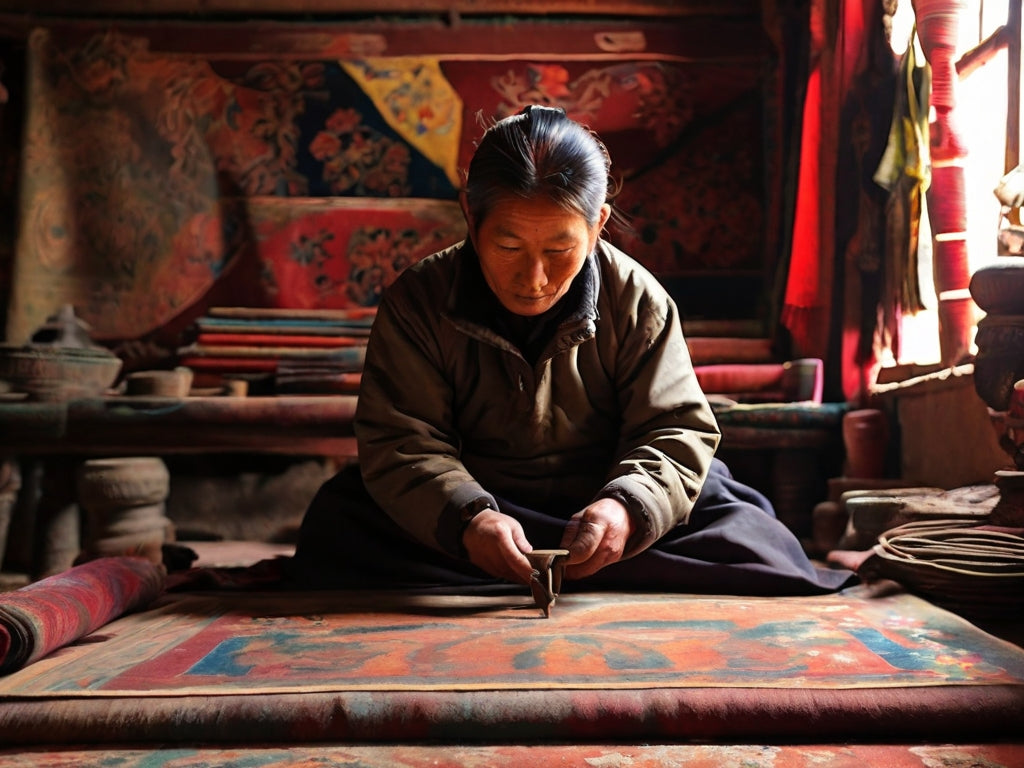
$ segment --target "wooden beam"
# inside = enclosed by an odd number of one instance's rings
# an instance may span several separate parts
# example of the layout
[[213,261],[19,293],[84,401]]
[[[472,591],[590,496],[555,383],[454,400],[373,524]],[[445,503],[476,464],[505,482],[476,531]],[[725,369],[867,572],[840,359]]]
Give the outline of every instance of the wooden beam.
[[976,46],[963,54],[956,63],[955,67],[959,77],[962,80],[987,63],[1001,50],[1008,46],[1010,30],[1004,24]]
[[760,4],[755,0],[148,0],[92,0],[86,4],[79,0],[0,0],[0,12],[23,13],[38,17],[60,16],[75,17],[119,16],[137,18],[186,15],[190,17],[217,16],[255,17],[264,16],[287,17],[351,15],[417,14],[468,15],[518,14],[548,16],[555,15],[577,15],[687,17],[700,15],[719,16],[760,16]]
[[1021,56],[1021,12],[1022,0],[1010,0],[1007,23],[1008,34],[1007,49],[1008,68],[1007,73],[1007,99],[1006,140],[1004,160],[1004,171],[1008,172],[1018,166],[1020,161],[1020,120]]
[[767,39],[758,20],[736,17],[704,17],[687,22],[666,23],[662,20],[581,18],[572,23],[570,35],[566,23],[538,18],[467,19],[453,26],[435,18],[401,22],[392,19],[303,21],[259,20],[173,20],[49,19],[35,24],[19,26],[0,13],[0,38],[24,39],[34,26],[47,26],[64,45],[75,46],[114,26],[124,36],[146,38],[149,52],[219,60],[340,59],[406,55],[431,56],[450,61],[463,60],[482,61],[541,56],[558,60],[646,60],[736,64],[759,66],[769,53]]

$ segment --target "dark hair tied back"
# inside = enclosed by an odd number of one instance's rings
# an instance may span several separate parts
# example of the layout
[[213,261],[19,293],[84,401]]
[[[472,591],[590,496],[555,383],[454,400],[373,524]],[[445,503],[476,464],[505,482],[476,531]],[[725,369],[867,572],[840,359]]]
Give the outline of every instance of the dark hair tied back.
[[580,213],[591,225],[598,220],[600,208],[609,198],[610,158],[606,148],[594,132],[569,118],[563,109],[530,104],[517,114],[498,121],[485,132],[471,161],[466,184],[466,195],[469,212],[478,226],[498,199],[512,195],[527,198],[546,197],[568,210]]

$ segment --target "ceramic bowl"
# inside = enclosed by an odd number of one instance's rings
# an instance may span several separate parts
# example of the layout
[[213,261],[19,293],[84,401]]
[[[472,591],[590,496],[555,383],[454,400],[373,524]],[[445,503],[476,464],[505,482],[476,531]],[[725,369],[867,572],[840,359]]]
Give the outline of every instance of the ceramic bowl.
[[193,373],[191,369],[184,367],[179,367],[172,370],[159,370],[139,371],[128,374],[125,379],[125,394],[129,396],[143,396],[180,398],[187,397],[190,391],[193,378]]

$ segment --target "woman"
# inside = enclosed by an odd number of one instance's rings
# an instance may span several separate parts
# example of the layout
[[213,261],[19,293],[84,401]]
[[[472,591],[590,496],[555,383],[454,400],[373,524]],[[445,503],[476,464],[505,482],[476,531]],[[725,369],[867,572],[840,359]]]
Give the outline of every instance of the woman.
[[533,106],[490,127],[473,155],[462,200],[469,239],[408,268],[385,292],[369,342],[355,422],[360,464],[326,483],[307,511],[293,564],[295,577],[302,586],[435,588],[480,591],[528,583],[532,569],[526,555],[534,548],[568,548],[565,589],[610,588],[761,594],[815,593],[839,588],[852,574],[815,568],[760,494],[736,482],[714,454],[720,438],[716,420],[695,378],[675,303],[650,273],[599,236],[609,218],[609,156],[599,138],[558,109]]

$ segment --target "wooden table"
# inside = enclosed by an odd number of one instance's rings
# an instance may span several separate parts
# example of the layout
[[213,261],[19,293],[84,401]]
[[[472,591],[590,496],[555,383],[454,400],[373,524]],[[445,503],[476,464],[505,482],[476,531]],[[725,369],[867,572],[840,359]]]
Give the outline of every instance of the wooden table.
[[356,453],[352,424],[357,397],[353,395],[320,396],[222,397],[124,397],[87,398],[63,402],[0,401],[0,455],[77,455],[81,456],[156,455],[175,453],[242,452],[355,457]]
[[[251,453],[325,457],[349,460],[357,455],[352,424],[357,397],[349,395],[322,396],[222,397],[97,397],[58,402],[37,402],[13,399],[0,402],[0,466],[21,467],[27,488],[18,498],[31,522],[30,541],[24,542],[24,549],[31,547],[29,570],[35,579],[67,568],[78,553],[80,528],[75,483],[77,469],[84,460],[96,457],[163,456],[177,454]],[[10,491],[17,492],[18,472],[1,472]]]

